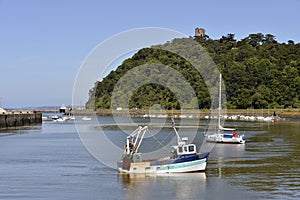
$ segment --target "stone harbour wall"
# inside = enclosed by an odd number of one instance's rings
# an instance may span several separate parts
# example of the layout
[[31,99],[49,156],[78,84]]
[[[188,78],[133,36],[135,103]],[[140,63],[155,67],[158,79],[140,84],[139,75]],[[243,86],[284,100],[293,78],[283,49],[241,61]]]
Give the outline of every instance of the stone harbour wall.
[[41,124],[42,122],[42,114],[41,112],[29,111],[20,111],[16,112],[0,113],[0,128],[10,128],[17,127],[34,125]]

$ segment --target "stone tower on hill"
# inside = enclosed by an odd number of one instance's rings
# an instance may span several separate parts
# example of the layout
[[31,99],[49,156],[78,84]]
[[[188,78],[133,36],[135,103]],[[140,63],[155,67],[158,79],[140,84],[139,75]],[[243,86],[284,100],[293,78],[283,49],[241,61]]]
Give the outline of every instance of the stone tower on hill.
[[199,27],[195,28],[195,36],[204,37],[205,35],[205,29],[203,28],[197,28]]

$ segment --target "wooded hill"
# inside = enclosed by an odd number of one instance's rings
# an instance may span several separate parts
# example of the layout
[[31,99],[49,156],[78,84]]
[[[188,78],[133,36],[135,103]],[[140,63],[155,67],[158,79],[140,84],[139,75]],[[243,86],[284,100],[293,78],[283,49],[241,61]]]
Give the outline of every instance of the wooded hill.
[[[223,76],[223,81],[226,86],[227,108],[245,109],[248,108],[300,108],[300,43],[295,44],[291,39],[286,43],[278,43],[274,35],[258,33],[256,34],[251,34],[247,37],[238,41],[234,38],[234,34],[229,34],[216,40],[210,39],[209,36],[192,38],[204,47],[214,61]],[[140,50],[130,58],[125,60],[116,70],[112,72],[100,82],[96,82],[94,87],[89,92],[90,98],[86,104],[87,108],[98,109],[107,109],[111,108],[111,96],[115,85],[126,72],[138,66],[148,63],[160,63],[175,69],[186,78],[196,93],[198,103],[197,107],[201,109],[209,109],[211,106],[211,100],[207,88],[198,71],[191,66],[191,64],[181,57],[168,51],[155,48],[145,48]],[[180,109],[180,105],[176,96],[170,89],[158,84],[146,84],[135,91],[132,95],[129,104],[129,108],[133,108],[146,109],[156,104],[160,104],[167,109]],[[170,42],[176,47],[181,48],[180,42],[184,42],[184,38],[180,39],[176,39]]]

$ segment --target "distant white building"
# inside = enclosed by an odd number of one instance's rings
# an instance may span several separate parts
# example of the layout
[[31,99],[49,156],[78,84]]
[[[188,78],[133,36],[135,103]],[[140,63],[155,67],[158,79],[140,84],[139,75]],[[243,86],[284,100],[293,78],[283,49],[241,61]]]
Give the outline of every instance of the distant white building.
[[0,107],[0,114],[5,114],[6,113],[6,109],[5,111],[4,109]]

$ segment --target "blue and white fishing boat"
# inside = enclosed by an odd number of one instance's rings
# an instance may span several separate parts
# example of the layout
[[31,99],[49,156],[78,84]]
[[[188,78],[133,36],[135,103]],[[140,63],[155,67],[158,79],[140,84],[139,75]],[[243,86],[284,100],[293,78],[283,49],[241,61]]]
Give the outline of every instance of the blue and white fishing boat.
[[177,136],[177,145],[172,146],[172,155],[168,157],[156,158],[158,159],[144,160],[142,158],[142,153],[139,152],[139,148],[146,133],[148,129],[148,126],[141,127],[141,126],[127,137],[123,155],[121,161],[118,162],[118,169],[119,173],[138,174],[150,174],[175,173],[198,172],[204,172],[206,168],[208,159],[209,153],[205,153],[201,154],[197,153],[196,146],[195,144],[188,143],[188,138],[186,137],[181,138],[175,127],[173,122],[173,128]]
[[219,99],[218,118],[218,125],[216,133],[208,135],[204,135],[206,136],[206,141],[210,142],[225,143],[243,144],[246,142],[246,138],[244,134],[238,134],[236,131],[236,129],[230,128],[225,128],[221,126],[221,86],[222,76],[220,73],[219,90]]

